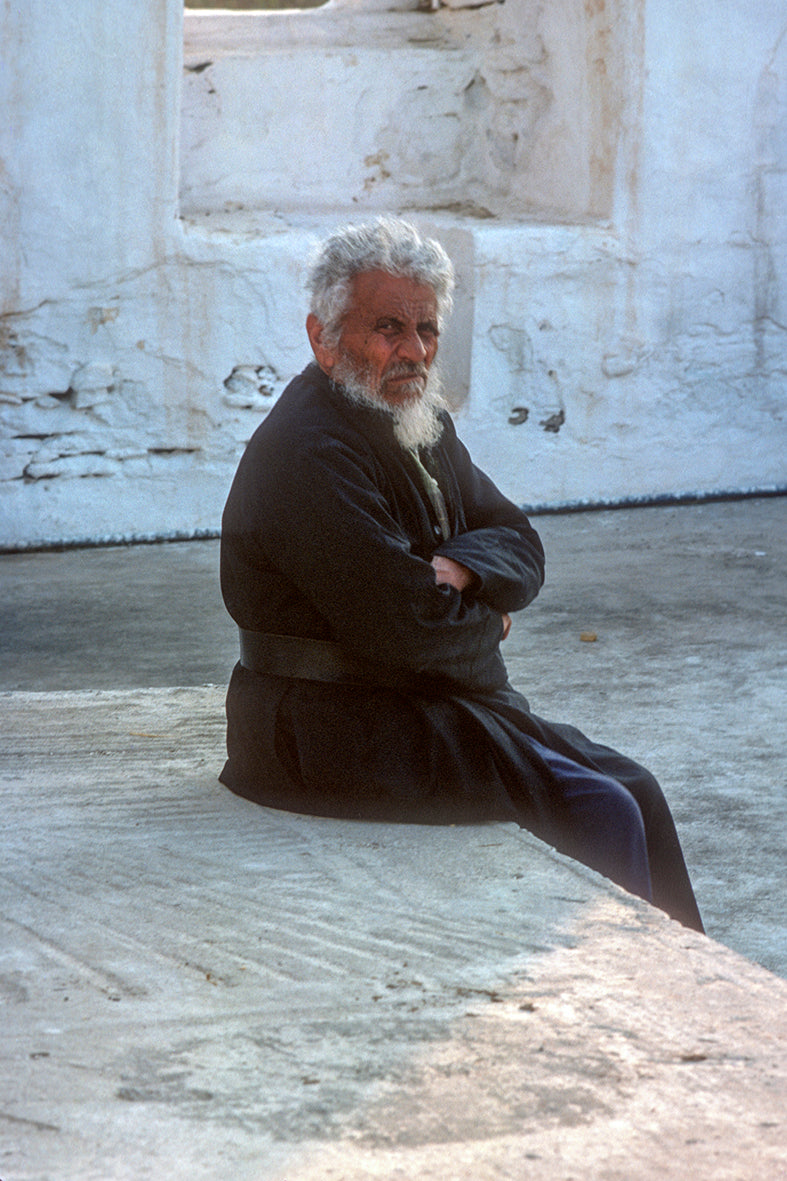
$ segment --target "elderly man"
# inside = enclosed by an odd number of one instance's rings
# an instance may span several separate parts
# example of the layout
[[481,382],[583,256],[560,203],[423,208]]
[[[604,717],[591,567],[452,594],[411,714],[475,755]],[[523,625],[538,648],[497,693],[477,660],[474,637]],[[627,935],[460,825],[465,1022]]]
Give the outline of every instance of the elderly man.
[[525,515],[472,462],[443,406],[433,367],[441,328],[450,308],[454,272],[441,246],[402,221],[381,219],[370,226],[348,227],[328,239],[312,267],[307,331],[315,360],[291,382],[249,443],[235,477],[223,518],[221,568],[224,602],[240,629],[241,655],[227,692],[228,758],[220,779],[234,792],[272,807],[323,815],[426,823],[512,820],[698,931],[703,929],[673,822],[659,785],[645,769],[568,726],[545,722],[509,683],[499,648],[510,627],[510,613],[528,606],[543,585],[543,547]]

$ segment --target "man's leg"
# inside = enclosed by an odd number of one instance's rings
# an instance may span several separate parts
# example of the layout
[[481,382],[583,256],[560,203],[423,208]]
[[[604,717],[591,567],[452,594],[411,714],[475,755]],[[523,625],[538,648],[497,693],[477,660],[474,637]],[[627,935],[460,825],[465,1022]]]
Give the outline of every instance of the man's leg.
[[656,778],[645,768],[618,752],[608,748],[600,748],[602,753],[593,758],[601,764],[605,773],[621,783],[631,793],[638,805],[644,821],[653,891],[653,903],[685,926],[700,932],[704,929],[673,818],[662,790]]
[[538,720],[551,751],[558,747],[561,755],[621,785],[636,801],[644,825],[651,882],[653,904],[687,927],[700,932],[704,930],[673,818],[668,804],[657,780],[647,769],[614,749],[595,743],[575,727]]
[[590,769],[534,741],[535,748],[551,771],[558,793],[559,826],[554,835],[555,846],[561,851],[604,875],[631,893],[651,902],[653,898],[645,825],[641,811],[634,797],[622,784],[611,777]]

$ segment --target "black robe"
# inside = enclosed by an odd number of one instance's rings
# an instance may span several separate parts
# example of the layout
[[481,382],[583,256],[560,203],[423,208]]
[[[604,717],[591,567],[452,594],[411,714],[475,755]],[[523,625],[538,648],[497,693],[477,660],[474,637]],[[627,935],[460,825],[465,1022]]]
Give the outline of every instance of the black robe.
[[[452,535],[445,541],[415,462],[395,439],[389,414],[352,404],[313,363],[286,390],[253,436],[240,463],[224,512],[221,549],[222,593],[229,612],[243,630],[330,640],[379,671],[379,683],[338,683],[260,674],[237,664],[227,693],[228,758],[220,780],[236,793],[266,805],[311,814],[429,823],[512,820],[583,861],[581,833],[570,832],[558,782],[543,747],[615,778],[633,794],[644,816],[654,902],[692,927],[700,924],[677,837],[660,789],[648,772],[616,752],[596,745],[572,727],[548,723],[532,714],[524,697],[510,686],[499,647],[503,632],[502,614],[520,610],[535,598],[544,580],[542,544],[525,515],[473,464],[446,414],[440,441],[421,457],[442,488]],[[430,559],[439,553],[468,566],[475,576],[469,591],[436,585]],[[408,690],[388,687],[390,674],[408,677]]]

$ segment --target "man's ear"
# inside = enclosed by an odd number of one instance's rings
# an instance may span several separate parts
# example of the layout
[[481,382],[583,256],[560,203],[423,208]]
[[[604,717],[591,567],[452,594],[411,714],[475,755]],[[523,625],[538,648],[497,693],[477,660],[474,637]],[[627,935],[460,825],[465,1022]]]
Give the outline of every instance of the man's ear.
[[311,346],[318,364],[329,377],[337,361],[337,351],[324,343],[324,327],[321,322],[313,313],[309,313],[306,322],[306,328]]

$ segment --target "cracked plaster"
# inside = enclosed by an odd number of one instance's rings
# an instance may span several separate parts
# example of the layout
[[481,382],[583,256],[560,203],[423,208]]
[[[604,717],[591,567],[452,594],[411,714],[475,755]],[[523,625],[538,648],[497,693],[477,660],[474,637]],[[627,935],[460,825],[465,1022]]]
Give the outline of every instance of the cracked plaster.
[[[36,0],[28,14],[5,13],[1,33],[15,53],[0,96],[16,118],[0,135],[0,206],[5,254],[0,322],[0,491],[4,545],[122,536],[179,535],[217,529],[224,496],[242,446],[287,381],[305,362],[303,271],[316,238],[337,222],[383,209],[407,212],[446,243],[460,271],[457,310],[441,349],[446,387],[462,433],[477,458],[519,503],[557,505],[784,487],[785,350],[787,53],[783,13],[769,0],[757,15],[728,11],[720,23],[691,3],[678,20],[666,0],[585,5],[515,0],[477,10],[387,11],[350,3],[297,16],[188,14],[182,46],[179,3],[144,0],[130,23],[91,0],[35,22]],[[101,146],[95,159],[69,168],[55,142],[60,140]],[[38,86],[45,64],[55,58],[57,91]],[[291,116],[282,115],[279,95],[298,92]]]

